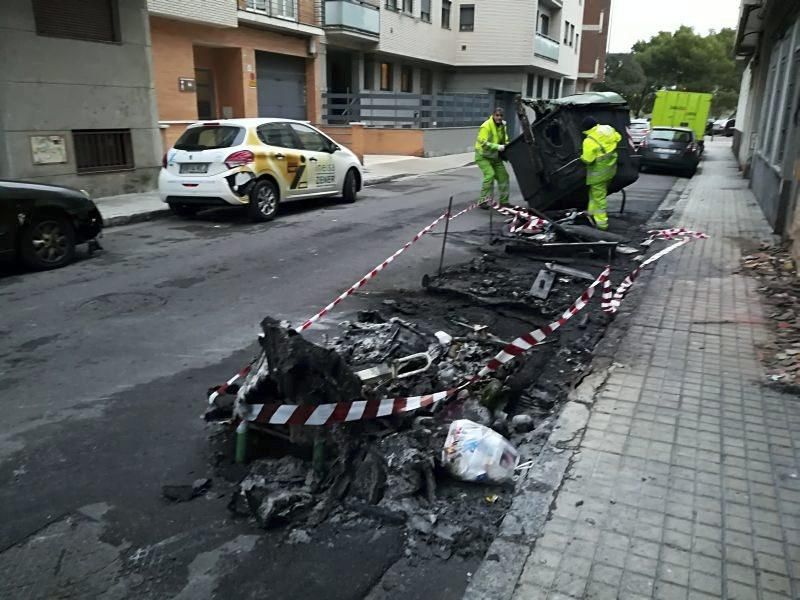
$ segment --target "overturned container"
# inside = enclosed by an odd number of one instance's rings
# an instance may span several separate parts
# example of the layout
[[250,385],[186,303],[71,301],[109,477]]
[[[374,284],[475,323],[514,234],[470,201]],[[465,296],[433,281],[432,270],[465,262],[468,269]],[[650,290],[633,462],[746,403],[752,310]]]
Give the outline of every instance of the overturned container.
[[517,111],[522,127],[522,134],[510,142],[504,153],[513,169],[525,201],[533,208],[538,210],[585,209],[588,203],[588,194],[586,188],[586,169],[580,158],[584,138],[581,123],[586,116],[593,116],[599,123],[613,126],[623,138],[617,149],[618,157],[617,173],[608,187],[609,194],[623,189],[638,179],[639,159],[627,133],[630,122],[628,104],[622,97],[612,92],[591,92],[549,100],[517,99]]

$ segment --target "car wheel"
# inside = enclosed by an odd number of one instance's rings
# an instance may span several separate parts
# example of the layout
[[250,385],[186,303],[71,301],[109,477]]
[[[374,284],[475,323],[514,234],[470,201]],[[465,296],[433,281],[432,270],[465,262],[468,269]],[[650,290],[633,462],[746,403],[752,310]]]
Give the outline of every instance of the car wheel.
[[250,199],[248,206],[248,211],[251,219],[258,222],[265,222],[273,219],[277,213],[279,201],[279,196],[277,188],[271,180],[266,179],[262,179],[255,184],[251,190],[249,195]]
[[186,205],[184,204],[170,203],[169,206],[170,209],[173,214],[180,217],[189,217],[194,216],[198,212],[199,208],[195,206]]
[[358,178],[355,169],[351,169],[347,172],[344,183],[342,196],[345,203],[351,203],[355,202],[357,198],[358,188]]
[[72,261],[75,255],[75,233],[72,225],[63,217],[53,216],[40,218],[33,221],[22,231],[20,239],[20,256],[22,260],[28,267],[39,270],[46,270],[61,267]]

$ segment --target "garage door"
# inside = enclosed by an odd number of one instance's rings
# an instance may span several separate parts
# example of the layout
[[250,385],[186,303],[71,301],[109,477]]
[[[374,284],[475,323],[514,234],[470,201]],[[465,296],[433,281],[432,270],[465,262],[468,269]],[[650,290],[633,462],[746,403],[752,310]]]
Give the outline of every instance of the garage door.
[[260,117],[277,117],[303,120],[307,119],[306,108],[305,59],[297,57],[263,52],[256,52],[256,66],[258,98],[258,113]]

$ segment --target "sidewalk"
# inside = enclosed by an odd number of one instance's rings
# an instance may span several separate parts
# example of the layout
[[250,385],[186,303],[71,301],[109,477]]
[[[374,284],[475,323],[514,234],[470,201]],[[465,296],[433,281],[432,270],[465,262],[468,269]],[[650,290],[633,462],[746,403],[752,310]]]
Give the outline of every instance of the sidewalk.
[[[364,157],[364,186],[379,185],[402,177],[423,175],[461,167],[470,164],[473,160],[473,153],[467,153],[429,158],[422,158],[410,156],[382,155],[368,155]],[[157,191],[134,194],[126,194],[95,199],[103,218],[105,228],[149,220],[167,215],[171,212],[160,199]]]
[[466,594],[469,599],[559,600],[564,598],[698,600],[705,599],[772,600],[800,597],[800,400],[764,387],[755,345],[768,339],[756,281],[739,273],[739,261],[750,243],[771,237],[758,205],[736,170],[728,141],[707,144],[707,159],[678,206],[676,225],[710,233],[712,239],[693,241],[661,261],[636,284],[627,315],[621,313],[606,335],[620,339],[609,359],[615,362],[596,394],[579,389],[567,406],[542,458],[523,483],[511,511]]

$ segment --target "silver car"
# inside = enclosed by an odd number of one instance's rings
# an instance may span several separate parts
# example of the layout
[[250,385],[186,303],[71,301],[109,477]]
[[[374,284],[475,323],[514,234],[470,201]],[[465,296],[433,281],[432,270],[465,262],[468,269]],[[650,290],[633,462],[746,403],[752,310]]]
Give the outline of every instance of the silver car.
[[628,131],[628,132],[634,147],[638,149],[641,144],[647,137],[650,132],[650,122],[646,119],[632,119]]

